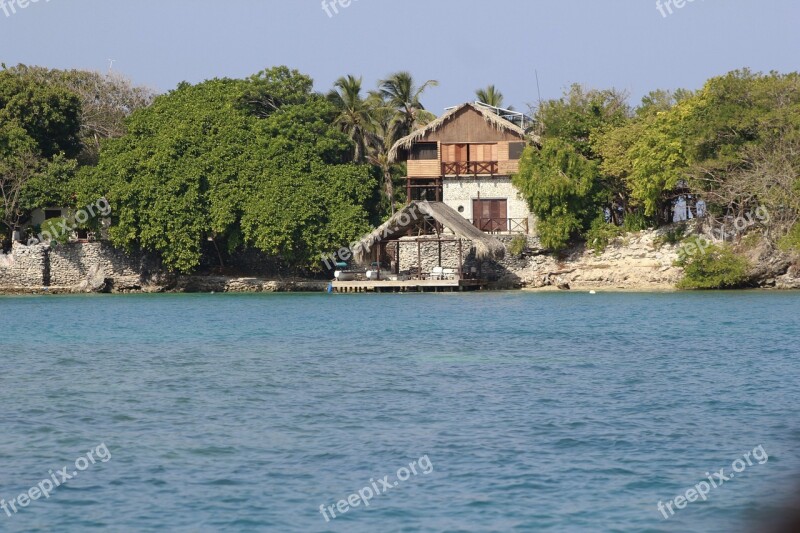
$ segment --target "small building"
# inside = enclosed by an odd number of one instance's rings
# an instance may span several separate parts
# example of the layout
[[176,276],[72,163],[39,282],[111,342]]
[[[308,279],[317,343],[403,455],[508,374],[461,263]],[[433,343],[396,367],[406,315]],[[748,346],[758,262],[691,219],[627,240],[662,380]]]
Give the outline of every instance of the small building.
[[436,120],[397,142],[389,154],[390,160],[407,162],[406,188],[408,201],[440,201],[452,208],[481,231],[492,233],[520,233],[529,234],[533,232],[533,218],[525,201],[511,182],[511,176],[519,171],[519,164],[524,148],[532,141],[523,128],[504,117],[502,110],[477,102],[468,103],[452,108]]
[[366,290],[460,290],[485,287],[486,281],[481,271],[482,262],[503,259],[506,250],[504,244],[492,235],[481,231],[450,207],[442,202],[412,201],[382,225],[356,243],[351,250],[354,266],[337,271],[332,287],[335,291]]

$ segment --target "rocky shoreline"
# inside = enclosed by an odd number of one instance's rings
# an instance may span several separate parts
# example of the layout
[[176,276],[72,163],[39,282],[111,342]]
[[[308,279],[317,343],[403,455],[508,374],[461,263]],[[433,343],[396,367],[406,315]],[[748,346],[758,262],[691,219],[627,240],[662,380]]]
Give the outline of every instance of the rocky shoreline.
[[[489,289],[502,290],[551,290],[661,292],[678,290],[676,286],[683,276],[683,269],[676,265],[680,250],[680,245],[665,242],[669,227],[624,235],[614,240],[600,254],[581,245],[556,255],[537,248],[535,239],[530,239],[526,249],[519,257],[507,253],[506,258],[486,268],[496,276]],[[78,272],[57,279],[69,280],[70,284],[50,284],[30,283],[22,287],[0,280],[0,295],[23,295],[109,293],[115,294],[148,293],[241,293],[320,292],[327,290],[330,281],[298,278],[240,277],[216,275],[170,275],[151,270],[149,275],[137,274],[133,265],[107,265],[103,268],[91,267],[81,276]],[[800,290],[800,259],[778,251],[761,241],[747,248],[738,244],[740,254],[747,256],[752,267],[750,288]],[[87,254],[83,251],[73,253],[85,266]],[[703,233],[696,228],[689,228],[690,232]]]
[[[540,253],[536,249],[529,255],[504,261],[507,273],[491,286],[495,288],[541,290],[569,289],[574,290],[660,292],[678,290],[676,286],[684,274],[683,268],[676,266],[680,250],[680,245],[666,243],[664,237],[671,228],[662,228],[623,235],[612,241],[603,252],[598,253],[582,245],[571,249],[558,256]],[[751,248],[739,251],[748,258],[752,266],[750,288],[800,290],[800,261],[761,242]],[[689,228],[690,232],[702,235],[701,228]]]

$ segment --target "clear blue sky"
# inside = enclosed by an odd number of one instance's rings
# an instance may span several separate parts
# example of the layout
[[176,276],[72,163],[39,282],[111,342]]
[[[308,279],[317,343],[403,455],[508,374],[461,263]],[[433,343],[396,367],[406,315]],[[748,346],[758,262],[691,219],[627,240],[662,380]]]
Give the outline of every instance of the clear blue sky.
[[522,108],[538,99],[534,72],[538,70],[543,98],[555,97],[574,81],[598,88],[615,87],[629,91],[635,101],[654,88],[698,88],[709,77],[746,66],[756,70],[800,71],[800,36],[796,27],[800,19],[800,4],[795,0],[693,0],[664,18],[651,0],[356,0],[329,18],[319,0],[39,0],[7,17],[0,8],[0,60],[9,65],[20,62],[58,68],[108,69],[108,59],[115,59],[114,68],[137,82],[165,92],[181,81],[197,82],[214,77],[243,77],[270,66],[286,64],[313,76],[319,90],[327,90],[338,76],[350,73],[364,76],[367,88],[394,70],[409,69],[419,81],[435,77],[442,83],[423,100],[437,115],[445,107],[473,99],[474,90],[494,82],[506,96],[507,103]]

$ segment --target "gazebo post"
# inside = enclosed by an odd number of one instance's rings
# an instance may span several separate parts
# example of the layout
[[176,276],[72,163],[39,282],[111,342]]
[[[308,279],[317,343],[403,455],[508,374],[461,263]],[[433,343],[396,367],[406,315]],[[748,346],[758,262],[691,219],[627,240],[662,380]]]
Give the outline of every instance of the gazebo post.
[[459,280],[463,279],[463,271],[462,267],[463,263],[463,248],[462,243],[463,243],[462,239],[459,238],[458,243],[459,257],[458,268]]

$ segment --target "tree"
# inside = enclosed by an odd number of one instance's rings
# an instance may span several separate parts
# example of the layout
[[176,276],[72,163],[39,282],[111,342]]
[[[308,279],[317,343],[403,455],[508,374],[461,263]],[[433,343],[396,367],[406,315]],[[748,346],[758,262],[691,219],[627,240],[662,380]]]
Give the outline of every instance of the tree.
[[409,72],[402,71],[394,74],[379,83],[379,94],[385,102],[387,106],[395,110],[389,136],[390,145],[416,129],[425,125],[435,119],[435,115],[427,111],[421,102],[422,95],[428,88],[438,86],[438,81],[430,79],[417,88],[412,76]]
[[39,154],[37,143],[18,125],[6,123],[0,126],[0,198],[2,202],[0,206],[0,219],[9,234],[18,228],[26,213],[22,208],[22,198],[26,187],[42,166],[43,159]]
[[373,135],[375,142],[369,147],[367,161],[377,170],[383,186],[382,190],[387,209],[381,210],[394,216],[395,210],[395,204],[403,201],[402,194],[405,188],[400,185],[404,182],[405,174],[403,164],[390,162],[389,153],[392,146],[391,133],[395,114],[395,110],[388,106],[379,93],[373,91],[367,100],[372,119]]
[[637,117],[629,122],[596,131],[592,136],[593,149],[601,156],[601,170],[607,175],[617,177],[620,187],[629,195],[633,206],[641,208],[645,216],[658,219],[668,198],[668,192],[674,190],[680,181],[687,178],[687,162],[679,115],[690,111],[685,103],[682,111],[656,111],[660,105],[639,113]]
[[502,93],[496,89],[495,85],[490,85],[484,89],[478,89],[475,93],[477,100],[494,107],[503,108],[504,98]]
[[30,138],[36,142],[38,153],[47,158],[62,152],[69,157],[74,157],[80,150],[80,140],[79,136],[81,107],[78,97],[65,89],[54,87],[22,77],[9,70],[2,70],[0,74],[0,124],[15,124],[22,128]]
[[623,180],[633,202],[641,206],[648,215],[663,215],[670,200],[688,185],[696,195],[702,196],[714,211],[739,216],[760,206],[769,209],[778,234],[797,220],[798,206],[795,178],[800,167],[797,155],[797,132],[800,128],[800,74],[756,74],[743,69],[709,80],[700,91],[653,92],[644,99],[633,120],[596,131],[592,136],[593,150],[602,156],[602,170]]
[[372,109],[368,101],[361,96],[362,79],[350,75],[340,78],[334,83],[334,89],[329,92],[328,98],[336,107],[339,113],[334,122],[335,126],[348,136],[354,145],[354,155],[353,159],[357,164],[365,161],[369,147],[384,141],[376,137],[372,114]]
[[80,117],[80,132],[81,152],[79,156],[80,161],[85,164],[96,164],[99,156],[101,140],[115,138],[125,135],[126,130],[124,121],[134,111],[151,105],[155,93],[146,87],[136,86],[128,79],[117,73],[102,74],[98,72],[78,70],[59,70],[20,64],[7,70],[11,74],[43,85],[68,91],[79,97],[81,110]]
[[614,89],[602,90],[587,90],[575,83],[561,98],[544,102],[537,111],[537,120],[541,125],[545,136],[568,140],[585,157],[598,158],[591,145],[591,133],[600,128],[624,124],[630,115],[630,108],[627,102],[627,94]]
[[592,146],[591,138],[594,131],[627,121],[630,112],[624,94],[614,90],[584,90],[580,85],[574,85],[562,98],[544,102],[537,112],[537,117],[543,128],[541,148],[531,147],[526,150],[520,163],[520,172],[513,179],[537,219],[537,229],[544,245],[557,251],[567,246],[571,238],[586,234],[595,219],[601,215],[604,206],[610,206],[615,201],[624,204],[624,196],[620,192],[621,186],[616,178],[601,172],[601,159]]
[[105,196],[112,206],[111,240],[117,245],[157,252],[170,269],[187,272],[199,266],[203,244],[210,240],[225,253],[244,247],[253,247],[276,256],[297,269],[318,267],[320,254],[345,244],[369,230],[369,212],[377,187],[366,166],[350,163],[352,146],[348,138],[332,126],[338,111],[323,96],[313,93],[311,78],[283,67],[267,70],[245,80],[213,79],[197,85],[181,84],[176,90],[156,98],[153,104],[130,115],[127,135],[105,143],[98,167],[81,169],[81,203]]
[[49,163],[53,158],[74,156],[80,150],[79,133],[80,103],[75,95],[63,89],[48,86],[3,69],[0,73],[0,194],[2,201],[0,216],[5,232],[11,233],[26,219],[33,206],[26,202],[26,188]]
[[552,138],[544,138],[541,148],[529,147],[524,151],[518,174],[513,178],[513,182],[527,201],[532,213],[537,217],[537,230],[543,246],[556,251],[565,248],[572,237],[588,229],[597,213],[594,197],[599,176],[598,163],[588,159],[578,152],[573,145],[562,139]]

